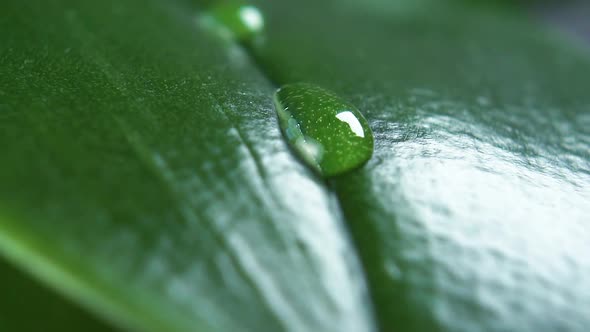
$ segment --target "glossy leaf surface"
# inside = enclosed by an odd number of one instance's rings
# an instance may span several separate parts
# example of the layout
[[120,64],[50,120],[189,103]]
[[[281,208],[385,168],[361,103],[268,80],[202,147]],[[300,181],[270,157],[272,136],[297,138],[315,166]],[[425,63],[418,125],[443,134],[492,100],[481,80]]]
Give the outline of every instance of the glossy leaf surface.
[[[259,1],[267,30],[262,42],[249,45],[257,64],[235,43],[219,38],[195,22],[201,12],[181,2],[149,0],[86,2],[61,0],[50,3],[7,1],[0,4],[0,69],[0,253],[38,278],[118,326],[140,330],[234,330],[371,331],[377,323],[384,331],[446,330],[457,331],[517,330],[521,331],[586,330],[590,300],[590,262],[587,257],[590,174],[589,156],[590,54],[507,13],[487,15],[463,4],[440,1]],[[281,137],[272,104],[273,84],[305,81],[332,90],[363,110],[375,134],[375,155],[365,167],[327,183],[320,182],[292,155]],[[363,274],[367,279],[372,302],[366,298]]]
[[252,330],[342,330],[343,325],[371,331],[372,323],[360,268],[343,227],[333,196],[290,153],[280,134],[272,104],[273,88],[240,49],[198,28],[196,9],[173,1],[64,1],[5,1],[1,3],[0,98],[0,253],[52,286],[122,327],[149,331]]
[[590,261],[585,253],[590,247],[590,159],[590,51],[576,47],[516,16],[488,14],[464,6],[441,2],[328,2],[313,7],[307,3],[292,4],[260,1],[261,10],[274,14],[268,18],[266,44],[255,44],[254,52],[269,76],[281,84],[305,80],[347,97],[364,112],[375,134],[375,157],[359,171],[341,176],[332,183],[363,261],[380,325],[384,331],[504,331],[584,331],[589,324],[590,284],[584,276],[590,274]]

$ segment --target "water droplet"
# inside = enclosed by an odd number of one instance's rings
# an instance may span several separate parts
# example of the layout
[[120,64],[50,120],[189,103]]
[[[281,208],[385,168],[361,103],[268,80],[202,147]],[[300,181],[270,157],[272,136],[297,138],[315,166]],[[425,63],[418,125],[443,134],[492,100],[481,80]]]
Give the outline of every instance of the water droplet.
[[322,175],[328,177],[344,173],[365,163],[371,157],[373,150],[373,134],[366,120],[355,106],[347,102],[335,94],[317,86],[304,83],[284,85],[275,93],[275,103],[281,128],[286,139],[296,152],[309,166]]
[[214,31],[226,39],[233,39],[245,42],[251,40],[258,35],[264,29],[264,17],[258,8],[240,1],[231,1],[229,2],[223,2],[212,8],[205,14],[201,16],[200,21],[201,25]]

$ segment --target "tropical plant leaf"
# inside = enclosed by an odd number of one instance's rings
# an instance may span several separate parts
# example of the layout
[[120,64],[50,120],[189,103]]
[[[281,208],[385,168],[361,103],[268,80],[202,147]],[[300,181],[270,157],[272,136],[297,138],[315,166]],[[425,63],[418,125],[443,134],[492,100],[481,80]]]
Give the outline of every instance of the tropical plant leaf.
[[347,236],[333,195],[292,157],[280,135],[270,97],[274,89],[239,47],[222,41],[197,26],[195,9],[182,3],[169,1],[5,1],[1,3],[0,88],[0,252],[7,258],[85,306],[125,328],[152,331],[179,331],[342,330],[345,325],[369,331],[373,324],[360,268]]
[[266,42],[251,45],[260,66],[279,84],[305,81],[331,89],[358,106],[370,122],[375,134],[375,154],[366,167],[331,181],[365,268],[380,326],[385,331],[502,331],[584,331],[590,324],[590,283],[583,276],[590,274],[590,261],[585,253],[588,249],[590,204],[590,53],[510,13],[489,14],[450,2],[376,1],[364,3],[317,2],[258,2],[268,15]]
[[[143,330],[289,330],[373,330],[372,305],[381,330],[582,330],[590,323],[584,309],[590,306],[590,285],[582,277],[590,272],[590,262],[583,254],[590,239],[587,223],[590,177],[589,54],[511,14],[489,15],[460,3],[436,1],[311,1],[259,3],[267,18],[267,34],[248,48],[258,65],[237,45],[217,38],[196,24],[196,10],[185,2],[128,0],[91,3],[62,0],[53,3],[8,1],[1,4],[0,91],[0,253],[53,288],[123,328]],[[293,157],[281,138],[272,106],[273,83],[311,82],[337,92],[364,112],[376,135],[375,156],[364,168],[326,183],[317,179]],[[14,270],[2,277],[2,282],[14,283]],[[368,281],[372,303],[366,297],[363,273]],[[69,325],[86,324],[84,315]],[[48,295],[66,311],[72,309]],[[343,225],[351,232],[354,248]],[[28,289],[25,280],[17,289]]]

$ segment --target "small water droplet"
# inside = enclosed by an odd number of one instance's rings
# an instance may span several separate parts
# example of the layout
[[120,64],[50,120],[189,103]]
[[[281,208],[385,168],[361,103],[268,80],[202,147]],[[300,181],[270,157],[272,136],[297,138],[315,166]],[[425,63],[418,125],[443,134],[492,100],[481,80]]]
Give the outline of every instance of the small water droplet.
[[264,18],[260,10],[256,7],[240,1],[231,1],[227,2],[223,2],[213,7],[200,17],[200,21],[201,25],[214,31],[224,38],[229,39],[233,39],[245,42],[253,39],[262,32],[264,25]]
[[282,86],[275,94],[275,103],[281,128],[285,138],[301,158],[313,169],[322,175],[327,177],[341,174],[358,167],[370,159],[373,151],[373,134],[366,120],[357,108],[332,92],[311,84],[299,83]]

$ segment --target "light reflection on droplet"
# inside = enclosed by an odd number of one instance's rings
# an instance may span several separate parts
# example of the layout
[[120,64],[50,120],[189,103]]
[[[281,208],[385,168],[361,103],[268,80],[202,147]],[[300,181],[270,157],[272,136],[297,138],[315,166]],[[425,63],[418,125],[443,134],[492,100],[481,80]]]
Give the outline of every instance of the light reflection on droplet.
[[245,6],[240,9],[240,16],[245,24],[247,26],[253,31],[261,31],[264,26],[264,22],[263,17],[260,11],[256,7],[250,6]]
[[350,111],[346,111],[338,114],[335,116],[340,120],[348,124],[353,133],[360,137],[365,137],[364,131],[360,122],[356,116],[351,112]]

